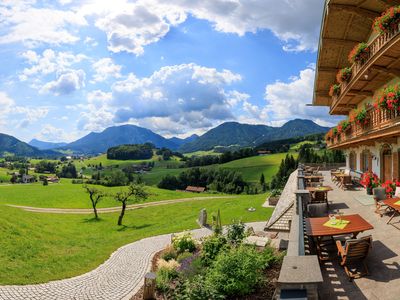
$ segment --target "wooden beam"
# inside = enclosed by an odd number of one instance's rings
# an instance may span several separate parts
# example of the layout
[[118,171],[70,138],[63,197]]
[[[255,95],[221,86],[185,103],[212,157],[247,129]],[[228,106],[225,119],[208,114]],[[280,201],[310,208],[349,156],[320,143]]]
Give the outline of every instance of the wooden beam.
[[373,20],[377,17],[380,16],[380,13],[370,10],[352,5],[342,4],[329,4],[329,9],[346,12]]
[[358,106],[354,104],[338,104],[337,107],[349,109],[349,110],[352,109],[356,108]]
[[330,38],[323,38],[323,42],[324,42],[337,45],[340,46],[348,46],[352,47],[361,42],[362,41],[348,39]]
[[385,73],[390,75],[394,77],[400,77],[400,69],[394,68],[388,68],[380,66],[371,66],[371,69],[374,70],[375,70],[380,73]]
[[388,7],[400,5],[400,1],[398,0],[376,0],[385,6]]
[[318,69],[318,73],[332,73],[332,72],[336,74],[340,68],[330,67],[319,67]]
[[373,96],[373,92],[372,91],[364,90],[365,91],[359,90],[351,90],[346,94],[353,96],[359,96],[357,95],[365,96]]
[[397,142],[397,137],[389,137],[385,138],[377,139],[377,142],[392,144],[396,144]]

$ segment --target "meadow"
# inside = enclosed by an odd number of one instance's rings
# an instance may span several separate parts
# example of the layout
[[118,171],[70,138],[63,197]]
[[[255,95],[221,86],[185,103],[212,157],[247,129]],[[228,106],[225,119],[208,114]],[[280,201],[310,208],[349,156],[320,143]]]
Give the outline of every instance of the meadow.
[[[210,215],[220,209],[223,224],[228,224],[234,219],[240,219],[244,222],[268,220],[273,209],[260,207],[267,197],[264,193],[260,195],[248,195],[238,196],[234,195],[228,199],[217,199],[171,204],[164,206],[149,207],[131,211],[127,211],[124,220],[124,226],[117,226],[117,213],[102,214],[100,221],[96,221],[88,215],[68,215],[37,213],[27,212],[0,204],[0,249],[0,284],[28,284],[37,283],[74,276],[90,271],[106,260],[112,252],[121,246],[146,237],[198,228],[196,221],[200,209],[206,208]],[[256,212],[247,212],[248,207],[256,207]]]

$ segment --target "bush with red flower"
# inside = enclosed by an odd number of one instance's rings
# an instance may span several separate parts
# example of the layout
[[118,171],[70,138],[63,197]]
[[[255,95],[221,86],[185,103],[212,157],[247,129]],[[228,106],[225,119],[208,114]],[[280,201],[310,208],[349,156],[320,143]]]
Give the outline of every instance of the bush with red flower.
[[349,82],[351,78],[352,74],[352,70],[351,67],[346,67],[340,70],[339,71],[336,76],[337,82],[341,83],[344,82]]
[[374,105],[375,109],[381,108],[379,109],[394,110],[400,110],[400,88],[399,84],[395,84],[397,85],[389,86],[384,88],[376,99]]
[[395,6],[397,7],[392,7],[383,12],[381,16],[376,18],[373,23],[373,29],[380,34],[385,33],[391,30],[395,30],[399,26],[400,18],[400,6]]
[[368,60],[370,51],[368,44],[363,42],[364,43],[360,43],[354,47],[351,51],[348,56],[348,59],[350,63],[359,63],[363,64],[364,63]]
[[386,193],[386,197],[388,198],[392,198],[394,196],[396,188],[396,183],[390,180],[386,180],[381,186],[384,188],[385,188]]
[[327,133],[325,136],[325,140],[328,141],[330,141],[333,137],[333,129],[331,128]]
[[360,183],[367,189],[372,189],[378,187],[380,183],[378,176],[374,173],[370,171],[366,171],[368,172],[363,173],[361,177]]
[[331,97],[334,96],[338,96],[340,94],[341,88],[339,84],[334,84],[330,86],[329,94]]
[[369,121],[369,119],[366,108],[365,107],[356,111],[355,112],[355,122],[360,125],[363,126],[368,125]]

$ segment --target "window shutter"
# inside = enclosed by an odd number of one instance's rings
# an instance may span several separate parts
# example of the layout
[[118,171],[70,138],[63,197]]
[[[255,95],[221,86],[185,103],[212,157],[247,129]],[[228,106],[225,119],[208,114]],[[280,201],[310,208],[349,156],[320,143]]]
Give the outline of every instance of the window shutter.
[[368,152],[368,167],[369,171],[372,171],[372,156],[371,152]]
[[393,179],[398,179],[399,173],[399,164],[398,160],[399,152],[395,151],[397,152],[393,152]]

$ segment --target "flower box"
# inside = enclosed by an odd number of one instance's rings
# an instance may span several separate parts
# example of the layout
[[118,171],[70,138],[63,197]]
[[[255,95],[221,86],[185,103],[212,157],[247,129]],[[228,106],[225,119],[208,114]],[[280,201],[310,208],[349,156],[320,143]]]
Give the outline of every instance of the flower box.
[[353,48],[349,54],[348,59],[350,63],[358,63],[363,64],[369,59],[370,49],[368,45],[369,44],[362,42],[364,43],[360,43]]
[[400,6],[395,6],[397,7],[391,7],[384,12],[383,12],[381,16],[376,18],[375,19],[373,23],[373,30],[381,34],[398,29],[400,21]]

